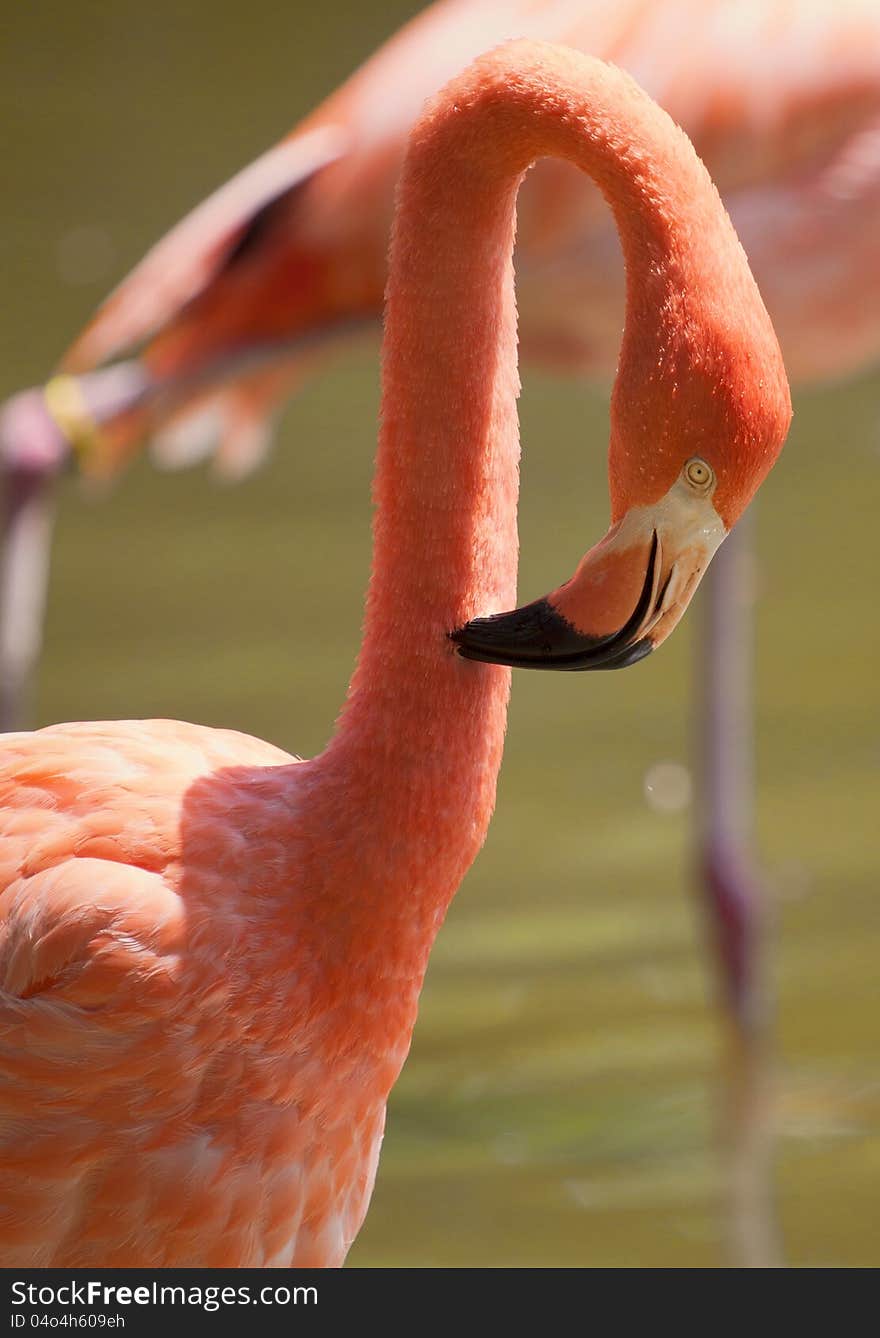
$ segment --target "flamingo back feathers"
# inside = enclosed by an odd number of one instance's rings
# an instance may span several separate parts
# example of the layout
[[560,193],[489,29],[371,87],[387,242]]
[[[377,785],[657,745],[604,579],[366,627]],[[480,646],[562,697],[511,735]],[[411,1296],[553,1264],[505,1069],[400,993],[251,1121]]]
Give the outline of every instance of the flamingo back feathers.
[[[0,745],[0,888],[0,1245],[7,1266],[163,1265],[253,1266],[340,1263],[363,1217],[374,1177],[384,1118],[384,1097],[370,1091],[355,1114],[322,1075],[321,1047],[304,1039],[309,1030],[293,946],[279,953],[279,935],[266,908],[267,892],[284,871],[275,844],[260,839],[292,811],[291,756],[237,733],[159,721],[53,727],[31,735],[7,735]],[[258,794],[254,808],[270,817],[266,828],[250,817],[248,793]],[[290,1031],[303,1028],[303,1053],[290,1052]],[[185,797],[203,786],[211,798],[203,808]],[[268,875],[248,881],[248,868],[263,863]]]
[[240,255],[255,244],[255,240],[273,213],[291,205],[295,193],[321,169],[340,157],[348,140],[343,129],[325,125],[310,132],[281,141],[212,194],[160,240],[112,294],[66,354],[65,367],[72,371],[87,369],[128,350],[163,327]]

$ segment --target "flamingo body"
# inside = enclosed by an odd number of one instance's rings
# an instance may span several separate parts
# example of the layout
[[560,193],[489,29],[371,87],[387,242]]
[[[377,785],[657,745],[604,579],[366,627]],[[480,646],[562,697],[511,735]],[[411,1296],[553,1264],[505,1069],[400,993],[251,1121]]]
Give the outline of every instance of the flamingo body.
[[295,815],[300,764],[277,748],[241,734],[168,721],[63,725],[3,739],[0,786],[2,804],[0,977],[3,992],[0,1066],[5,1127],[18,1121],[26,1134],[3,1149],[0,1233],[6,1265],[333,1265],[341,1262],[366,1210],[381,1142],[385,1097],[405,1055],[414,1006],[403,990],[398,1020],[386,1013],[374,1035],[368,1035],[373,985],[349,979],[353,1006],[360,1010],[357,1057],[333,1008],[320,1007],[296,920],[306,909],[290,893],[302,880]]

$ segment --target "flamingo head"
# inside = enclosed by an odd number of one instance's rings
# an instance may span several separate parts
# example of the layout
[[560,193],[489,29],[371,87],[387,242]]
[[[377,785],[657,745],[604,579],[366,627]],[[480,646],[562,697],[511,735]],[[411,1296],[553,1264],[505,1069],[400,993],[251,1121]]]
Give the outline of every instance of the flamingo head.
[[639,384],[619,377],[612,406],[612,432],[609,462],[613,522],[603,539],[585,554],[572,578],[546,596],[511,612],[476,618],[451,634],[463,658],[529,668],[576,670],[621,668],[643,659],[667,637],[682,616],[715,552],[769,472],[783,445],[791,417],[788,386],[775,338],[770,330],[769,360],[758,373],[756,358],[747,354],[725,362],[724,375],[704,363],[692,376],[651,377]]

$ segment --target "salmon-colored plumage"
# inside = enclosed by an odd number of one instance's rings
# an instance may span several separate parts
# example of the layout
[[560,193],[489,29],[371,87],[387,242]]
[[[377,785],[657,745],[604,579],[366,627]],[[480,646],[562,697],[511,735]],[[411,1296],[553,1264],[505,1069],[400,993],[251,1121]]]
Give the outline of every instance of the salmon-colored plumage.
[[[547,45],[516,43],[481,59],[448,87],[415,127],[400,193],[388,293],[373,563],[362,652],[336,732],[324,754],[304,763],[245,735],[164,721],[61,725],[3,738],[0,765],[0,984],[0,1245],[5,1265],[340,1265],[366,1211],[376,1169],[387,1096],[407,1053],[428,953],[451,898],[482,843],[494,803],[511,676],[503,666],[463,660],[448,634],[468,653],[468,632],[515,601],[517,495],[516,332],[512,258],[515,199],[522,173],[542,153],[568,159],[594,177],[614,210],[628,267],[627,322],[612,409],[611,482],[616,525],[605,544],[630,552],[620,537],[652,524],[650,603],[661,621],[677,619],[701,568],[688,568],[694,515],[722,530],[732,525],[775,461],[791,411],[778,345],[734,232],[690,143],[626,75],[593,59]],[[590,601],[579,605],[575,637],[590,632]],[[682,562],[689,582],[666,604]]]

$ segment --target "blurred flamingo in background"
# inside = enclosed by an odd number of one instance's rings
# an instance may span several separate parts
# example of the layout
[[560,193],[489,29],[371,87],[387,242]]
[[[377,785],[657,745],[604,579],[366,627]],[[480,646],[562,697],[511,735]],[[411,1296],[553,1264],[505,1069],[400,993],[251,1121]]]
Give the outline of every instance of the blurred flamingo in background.
[[[0,658],[6,724],[17,720],[39,642],[51,507],[48,481],[71,450],[86,471],[109,475],[147,437],[166,463],[184,463],[212,450],[218,469],[233,476],[256,465],[269,442],[275,413],[300,380],[360,329],[379,324],[393,195],[408,130],[425,97],[477,53],[510,36],[557,39],[628,68],[687,131],[717,182],[746,249],[794,379],[802,382],[847,376],[880,355],[880,12],[873,0],[788,5],[779,0],[619,0],[443,0],[411,22],[289,136],[193,212],[156,246],[108,300],[70,350],[61,376],[8,402],[0,426],[8,479]],[[756,1071],[767,1027],[767,988],[759,957],[764,915],[753,868],[749,672],[750,620],[739,569],[748,555],[739,536],[714,562],[709,581],[711,635],[701,639],[703,699],[700,867],[706,885],[722,990],[734,1027],[734,1056],[749,1155],[741,1160],[747,1182],[767,1155],[753,1144],[749,1109],[763,1099]],[[597,191],[564,164],[545,160],[531,173],[521,195],[516,263],[522,355],[580,375],[609,377],[614,369],[623,304],[623,273],[617,238]],[[738,1232],[743,1243],[762,1235],[754,1223]],[[110,362],[139,347],[136,359]]]
[[[567,49],[520,41],[480,59],[435,101],[414,130],[400,192],[388,290],[373,559],[362,651],[333,740],[309,763],[245,735],[165,720],[65,725],[5,737],[2,754],[0,1106],[3,1132],[1,1240],[7,1265],[340,1266],[367,1210],[376,1172],[388,1094],[408,1051],[428,954],[452,896],[483,841],[494,805],[513,664],[564,670],[618,667],[644,656],[675,627],[713,553],[772,467],[788,430],[791,402],[779,347],[741,247],[709,178],[683,133],[622,71]],[[565,585],[535,604],[507,613],[516,591],[518,460],[516,317],[512,261],[517,187],[539,154],[556,154],[593,176],[613,209],[627,263],[627,318],[612,401],[609,464],[612,526]]]

